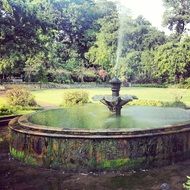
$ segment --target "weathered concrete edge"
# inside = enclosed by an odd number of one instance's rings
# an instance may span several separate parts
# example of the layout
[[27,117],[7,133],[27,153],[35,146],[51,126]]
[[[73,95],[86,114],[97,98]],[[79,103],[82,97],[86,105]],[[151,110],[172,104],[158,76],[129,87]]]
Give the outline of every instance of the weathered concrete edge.
[[115,131],[110,132],[106,131],[101,131],[75,130],[69,130],[54,128],[50,128],[50,129],[44,126],[38,125],[34,125],[27,120],[28,116],[20,116],[22,117],[17,117],[10,121],[9,124],[9,128],[14,131],[17,132],[30,135],[41,136],[46,137],[63,138],[67,138],[88,139],[121,139],[125,138],[126,139],[133,138],[152,137],[164,135],[169,135],[178,133],[182,133],[190,131],[190,123],[188,124],[184,124],[172,126],[169,126],[164,128],[152,129],[137,131],[132,132],[122,131],[117,132]]

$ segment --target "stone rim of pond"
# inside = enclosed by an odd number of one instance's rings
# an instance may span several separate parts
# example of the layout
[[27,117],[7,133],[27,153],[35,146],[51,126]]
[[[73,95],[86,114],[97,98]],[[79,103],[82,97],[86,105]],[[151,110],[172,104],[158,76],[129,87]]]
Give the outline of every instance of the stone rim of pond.
[[9,126],[11,130],[27,134],[30,134],[43,136],[63,138],[63,137],[68,138],[99,138],[132,138],[136,137],[136,138],[153,136],[164,135],[173,134],[181,132],[190,131],[190,122],[174,125],[169,125],[159,128],[149,129],[145,129],[131,130],[127,131],[123,129],[119,129],[115,130],[111,129],[102,130],[76,129],[68,129],[52,127],[47,128],[47,127],[43,125],[39,125],[31,123],[28,119],[29,119],[30,115],[23,115],[25,116],[18,117],[10,121]]

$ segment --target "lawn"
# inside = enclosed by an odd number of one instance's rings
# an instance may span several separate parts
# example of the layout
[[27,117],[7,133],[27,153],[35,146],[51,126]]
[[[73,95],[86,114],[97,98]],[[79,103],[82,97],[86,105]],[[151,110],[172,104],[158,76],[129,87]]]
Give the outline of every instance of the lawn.
[[[122,94],[136,95],[139,99],[148,100],[157,100],[170,102],[175,101],[175,98],[183,97],[182,100],[185,103],[190,106],[190,89],[183,89],[163,88],[129,88],[123,87],[121,91],[121,95]],[[32,91],[33,96],[34,95],[36,100],[39,105],[44,106],[59,106],[62,102],[64,92],[76,90],[82,90],[80,89],[49,89],[45,90],[42,90]],[[83,89],[83,90],[88,92],[90,97],[91,101],[93,101],[91,98],[95,95],[108,95],[112,94],[110,88],[89,88],[87,89]],[[6,99],[4,96],[0,96],[0,105],[5,104],[6,104]]]
[[[182,96],[182,101],[188,105],[190,105],[190,89],[182,89],[162,88],[128,88],[124,87],[123,89],[122,87],[121,94],[123,94],[136,95],[139,99],[148,100],[157,100],[171,102],[175,101],[175,98],[178,98]],[[77,90],[75,89],[48,89],[50,90],[45,90],[33,91],[34,97],[35,95],[36,100],[40,105],[59,106],[62,102],[64,92],[68,91]],[[110,88],[95,88],[89,89],[91,88],[87,89],[82,89],[89,93],[90,99],[95,95],[109,95],[112,93],[111,92]],[[81,89],[76,89],[79,90]]]
[[5,97],[4,96],[0,96],[0,106],[6,104],[7,102]]

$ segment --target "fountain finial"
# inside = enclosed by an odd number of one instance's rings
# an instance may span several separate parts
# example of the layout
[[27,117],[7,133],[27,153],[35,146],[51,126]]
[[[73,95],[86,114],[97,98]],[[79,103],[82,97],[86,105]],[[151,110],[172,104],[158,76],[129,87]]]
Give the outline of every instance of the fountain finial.
[[114,97],[118,97],[119,95],[119,93],[121,85],[121,81],[116,77],[115,77],[110,81],[112,93],[113,98]]

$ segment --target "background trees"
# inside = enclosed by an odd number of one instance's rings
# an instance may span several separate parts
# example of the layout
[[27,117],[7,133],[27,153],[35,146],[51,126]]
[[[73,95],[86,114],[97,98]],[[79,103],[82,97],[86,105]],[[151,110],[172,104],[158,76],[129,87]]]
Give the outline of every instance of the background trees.
[[165,10],[163,22],[166,27],[167,25],[170,30],[176,30],[174,31],[178,34],[181,34],[187,31],[188,29],[188,25],[190,22],[190,1],[188,0],[163,0],[165,8]]
[[[115,66],[118,41],[119,28],[121,23],[116,4],[107,0],[49,0],[0,0],[0,76],[1,80],[8,80],[12,77],[20,77],[27,81],[48,81],[64,83],[68,83],[78,81],[104,81],[113,75]],[[136,18],[132,18],[129,10],[124,10],[125,16],[122,20],[122,49],[118,65],[118,74],[121,79],[133,82],[144,83],[158,82],[177,83],[184,80],[189,77],[190,50],[189,52],[190,37],[184,34],[188,29],[188,25],[190,21],[190,3],[186,0],[163,0],[165,5],[164,24],[170,28],[174,33],[168,36],[152,26],[150,22],[140,16]],[[100,73],[104,73],[103,77]]]

